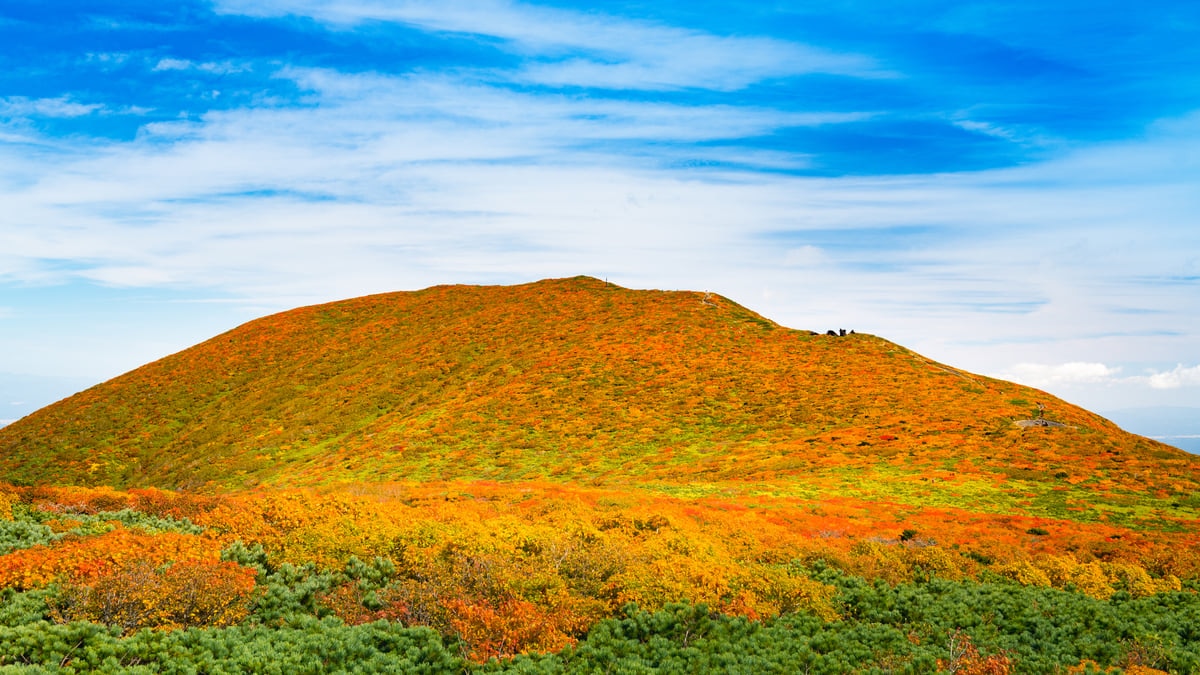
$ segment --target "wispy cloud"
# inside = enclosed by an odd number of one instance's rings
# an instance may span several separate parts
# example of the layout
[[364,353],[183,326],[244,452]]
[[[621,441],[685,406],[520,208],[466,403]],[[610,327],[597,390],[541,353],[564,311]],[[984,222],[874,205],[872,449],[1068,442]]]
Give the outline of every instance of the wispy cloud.
[[[870,112],[796,112],[747,106],[691,105],[524,93],[444,76],[386,76],[375,74],[348,75],[329,70],[288,68],[278,73],[315,95],[321,109],[304,113],[302,118],[340,117],[344,123],[367,124],[363,139],[381,129],[403,134],[398,123],[429,127],[473,129],[481,135],[497,135],[519,141],[522,149],[533,134],[541,141],[530,146],[534,151],[551,145],[573,147],[586,140],[686,141],[691,142],[736,139],[770,133],[782,127],[809,126],[844,123],[869,118]],[[481,144],[483,155],[498,142]],[[608,154],[627,154],[624,147]],[[454,147],[440,142],[439,147]]]
[[161,58],[155,65],[152,70],[156,72],[171,71],[182,71],[195,70],[222,75],[250,71],[251,67],[248,63],[227,61],[223,62],[195,62],[187,59],[169,58]]
[[32,116],[37,116],[57,118],[68,118],[86,116],[103,110],[106,106],[96,103],[81,103],[73,100],[68,96],[35,99],[17,96],[0,99],[0,118],[20,118]]
[[[804,166],[806,156],[743,146],[738,140],[800,125],[837,125],[866,114],[798,113],[765,108],[610,100],[525,93],[442,75],[386,76],[289,67],[278,72],[311,96],[307,108],[252,108],[208,113],[201,119],[146,125],[140,139],[41,159],[4,150],[8,225],[0,228],[2,273],[16,279],[31,274],[79,275],[115,284],[238,284],[256,276],[282,278],[305,267],[264,251],[276,246],[301,260],[303,250],[345,250],[347,257],[388,258],[452,242],[453,257],[462,261],[516,245],[563,261],[588,259],[592,269],[616,254],[613,233],[627,231],[640,249],[722,247],[710,254],[728,260],[759,259],[758,268],[839,270],[862,302],[906,305],[928,315],[945,308],[1045,307],[1071,315],[1070,288],[1103,282],[1118,268],[1123,274],[1187,272],[1189,235],[1183,227],[1199,206],[1190,181],[1200,173],[1175,159],[1190,137],[1170,136],[1084,152],[1025,168],[955,175],[866,178],[811,178],[760,172],[781,165]],[[1153,204],[1159,226],[1178,223],[1177,260],[1165,259],[1144,240],[1128,240],[1132,203]],[[1141,170],[1129,179],[1112,168],[1133,157]],[[760,239],[763,232],[787,232],[787,242]],[[79,260],[83,268],[57,268],[48,261]],[[908,292],[898,299],[891,290],[902,275]],[[630,258],[621,267],[634,271],[641,263]],[[1145,298],[1128,298],[1133,306],[1146,307]]]
[[[1186,268],[1189,248],[1180,244],[1174,261],[1129,240],[1125,203],[1156,198],[1161,220],[1187,220],[1194,197],[1161,188],[1113,183],[1098,191],[1086,187],[1096,171],[1073,157],[1061,161],[1076,170],[1049,193],[1041,184],[1045,166],[953,176],[826,179],[757,172],[755,150],[726,147],[719,166],[685,165],[709,160],[705,146],[644,146],[638,153],[616,144],[650,140],[707,141],[760,133],[797,120],[780,111],[560,98],[533,100],[529,95],[439,78],[393,77],[290,69],[283,72],[314,94],[314,108],[235,110],[148,128],[140,140],[43,160],[8,153],[8,170],[36,181],[0,192],[8,206],[7,226],[0,226],[0,273],[13,280],[87,279],[122,286],[216,287],[230,293],[311,301],[456,279],[486,281],[593,272],[639,284],[722,288],[798,328],[843,323],[931,351],[929,337],[963,331],[964,316],[980,316],[971,334],[1002,340],[1040,335],[1049,341],[1111,331],[1110,301],[1171,312],[1163,321],[1179,321],[1178,299],[1110,288],[1114,275]],[[790,232],[787,242],[761,239],[762,230]],[[1103,304],[1085,300],[1096,288],[1108,293]],[[1195,328],[1175,323],[1177,340]],[[1014,320],[994,324],[997,312]]]
[[398,22],[434,31],[473,35],[498,40],[503,48],[528,56],[530,61],[510,76],[518,80],[553,86],[626,89],[661,89],[690,88],[735,90],[766,79],[809,73],[824,73],[872,77],[888,75],[872,59],[862,55],[839,53],[803,44],[762,37],[725,36],[618,17],[495,0],[440,2],[377,2],[369,0],[271,0],[267,1],[221,0],[216,4],[219,11],[257,16],[301,15],[346,28],[370,21]]

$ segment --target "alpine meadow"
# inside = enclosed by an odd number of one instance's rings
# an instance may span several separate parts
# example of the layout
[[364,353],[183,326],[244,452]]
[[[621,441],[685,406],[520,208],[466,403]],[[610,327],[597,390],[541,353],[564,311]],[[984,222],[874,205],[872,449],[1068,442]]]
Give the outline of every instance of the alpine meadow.
[[473,673],[1200,673],[1200,460],[1038,390],[938,363],[879,336],[848,330],[788,329],[716,293],[626,289],[596,278],[576,277],[511,286],[440,286],[309,306],[261,318],[55,403],[0,429],[0,672],[257,673],[336,672]]

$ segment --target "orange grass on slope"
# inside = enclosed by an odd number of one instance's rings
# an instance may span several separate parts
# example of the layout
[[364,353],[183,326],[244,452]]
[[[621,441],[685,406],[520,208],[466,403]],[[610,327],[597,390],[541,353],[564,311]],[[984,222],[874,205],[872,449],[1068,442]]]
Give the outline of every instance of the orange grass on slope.
[[[954,370],[870,334],[833,337],[784,328],[724,298],[691,292],[634,291],[581,276],[510,287],[451,286],[357,298],[268,316],[62,401],[0,430],[0,479],[23,483],[179,487],[215,492],[260,484],[299,485],[426,480],[556,481],[565,484],[653,488],[664,494],[754,493],[819,498],[839,495],[906,505],[966,506],[996,512],[1180,528],[1197,519],[1198,462],[1188,454],[1122,431],[1106,420],[1033,389]],[[1019,428],[1014,422],[1041,414],[1064,427]]]

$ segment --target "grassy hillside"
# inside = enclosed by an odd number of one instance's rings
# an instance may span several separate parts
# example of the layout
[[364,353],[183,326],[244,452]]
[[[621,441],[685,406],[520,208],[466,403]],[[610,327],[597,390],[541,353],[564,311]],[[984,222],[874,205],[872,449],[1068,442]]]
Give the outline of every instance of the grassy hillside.
[[[1067,514],[1069,508],[1091,510],[1097,495],[1112,497],[1104,508],[1121,517],[1194,516],[1190,497],[1197,487],[1197,461],[1181,452],[1122,431],[1108,421],[1039,391],[945,367],[878,337],[862,334],[835,337],[782,327],[726,299],[695,292],[635,291],[579,276],[512,287],[448,286],[352,299],[268,316],[115,379],[0,429],[0,478],[16,483],[133,486],[219,490],[259,485],[306,485],[403,480],[530,480],[651,487],[679,495],[738,488],[778,496],[811,496],[831,489],[854,496],[953,506],[968,498],[978,508]],[[1122,508],[1125,493],[1160,497],[1159,514]],[[1064,425],[1023,427],[1016,422],[1040,418]]]
[[[786,672],[1121,672],[1194,672],[1200,658],[1194,627],[1200,611],[1200,463],[1191,455],[1121,430],[1107,420],[1036,390],[963,372],[871,335],[832,336],[784,328],[724,298],[693,292],[633,291],[583,277],[509,287],[439,287],[302,308],[261,319],[74,396],[0,431],[0,664],[134,664],[225,664],[236,651],[251,662],[366,663],[385,673],[402,652],[439,663],[428,672],[465,672],[467,662],[555,651],[539,673],[612,667],[616,652],[658,645],[636,661],[701,657],[692,643],[698,621],[720,634],[711,657],[726,662],[744,650],[724,626],[761,630],[670,603],[685,601],[754,620],[812,649],[759,654]],[[358,649],[330,655],[321,646],[349,640]]]

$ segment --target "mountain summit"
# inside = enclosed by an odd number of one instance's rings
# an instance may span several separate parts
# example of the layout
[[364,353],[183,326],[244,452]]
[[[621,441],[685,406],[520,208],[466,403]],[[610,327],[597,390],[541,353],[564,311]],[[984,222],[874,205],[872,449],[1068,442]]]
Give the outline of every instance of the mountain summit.
[[304,307],[259,319],[61,401],[0,430],[0,480],[30,484],[59,483],[220,490],[263,484],[297,485],[408,480],[541,480],[603,484],[650,483],[682,490],[732,480],[785,492],[833,467],[849,468],[864,491],[941,471],[944,479],[1062,481],[1089,471],[1152,465],[1162,481],[1193,483],[1196,464],[1182,452],[1123,431],[1106,420],[1034,389],[959,371],[869,334],[830,335],[783,327],[725,298],[707,293],[629,290],[586,276],[511,286],[441,286]]

